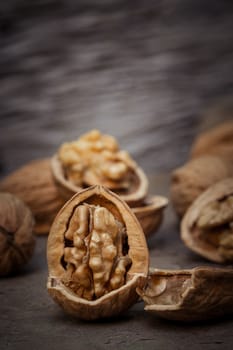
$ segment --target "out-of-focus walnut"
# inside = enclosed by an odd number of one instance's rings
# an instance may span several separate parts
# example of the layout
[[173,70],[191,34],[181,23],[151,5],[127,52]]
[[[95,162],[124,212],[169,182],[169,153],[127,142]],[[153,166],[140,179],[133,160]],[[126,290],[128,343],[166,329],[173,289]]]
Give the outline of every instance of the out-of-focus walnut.
[[219,181],[223,179],[228,177],[233,176],[233,169],[230,162],[215,156],[206,155],[191,160],[183,166],[173,171],[171,177],[171,185],[170,190],[171,200],[174,208],[177,213],[180,217],[183,216],[186,211],[196,198],[209,187]]
[[30,162],[7,176],[0,183],[0,191],[14,194],[26,203],[31,210],[35,218],[35,225],[34,232],[37,234],[48,234],[52,222],[59,209],[64,205],[65,201],[60,195],[54,183],[51,171],[50,159],[41,159]]
[[0,276],[5,276],[18,271],[24,265],[29,261],[33,253],[35,242],[32,230],[33,231],[34,220],[30,209],[17,197],[8,193],[0,193]]
[[[233,121],[229,121],[221,124],[207,131],[200,134],[195,141],[192,147],[191,152],[191,157],[199,157],[203,155],[210,154],[226,159],[231,162],[233,161]],[[232,113],[233,116],[233,110]]]
[[63,144],[59,149],[57,153],[53,158],[52,163],[52,169],[55,180],[64,198],[69,199],[75,193],[86,187],[93,185],[101,185],[105,186],[116,193],[131,206],[136,206],[144,200],[148,191],[148,180],[143,171],[130,156],[127,152],[119,149],[119,145],[114,137],[102,134],[97,130],[93,130],[81,136],[77,141]]
[[137,291],[143,299],[145,303],[145,310],[167,319],[185,321],[187,322],[200,320],[211,319],[227,316],[233,313],[233,269],[206,267],[197,267],[189,270],[165,270],[151,269],[146,283],[143,288],[138,288]]
[[129,207],[115,194],[101,186],[97,185],[79,192],[61,209],[52,226],[48,239],[47,253],[49,273],[48,284],[48,291],[53,298],[64,310],[73,315],[87,320],[116,315],[130,307],[137,299],[136,287],[144,283],[148,268],[148,251],[143,232],[136,218],[132,213]]
[[229,178],[221,181],[212,186],[198,197],[190,207],[183,218],[181,225],[181,236],[187,246],[196,252],[210,260],[221,263],[233,261],[233,178]]

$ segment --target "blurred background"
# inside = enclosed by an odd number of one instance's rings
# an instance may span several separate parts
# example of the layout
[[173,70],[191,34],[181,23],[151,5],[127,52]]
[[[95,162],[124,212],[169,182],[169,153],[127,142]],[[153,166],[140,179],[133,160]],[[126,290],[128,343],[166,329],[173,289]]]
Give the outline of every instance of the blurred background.
[[117,138],[122,148],[128,150],[134,158],[145,170],[147,174],[163,174],[183,163],[187,158],[192,141],[197,133],[224,119],[233,118],[233,2],[212,0],[136,0],[132,1],[110,0],[8,0],[0,2],[0,74],[1,78],[0,99],[0,174],[5,174],[32,159],[51,156],[62,142],[75,139],[83,133],[94,128],[113,135]]

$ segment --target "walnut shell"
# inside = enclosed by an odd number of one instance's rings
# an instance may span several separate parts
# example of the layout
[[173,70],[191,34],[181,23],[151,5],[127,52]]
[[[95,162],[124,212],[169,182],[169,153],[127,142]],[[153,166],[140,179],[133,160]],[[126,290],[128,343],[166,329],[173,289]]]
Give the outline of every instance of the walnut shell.
[[164,210],[168,204],[168,199],[162,196],[151,196],[144,201],[142,206],[132,208],[132,212],[134,213],[141,225],[145,236],[149,236],[151,234],[156,232],[156,231],[159,227],[161,223],[163,218],[163,214]]
[[176,212],[178,216],[182,217],[188,208],[199,195],[203,192],[209,187],[215,183],[223,179],[233,175],[233,170],[228,162],[215,156],[208,155],[200,157],[191,160],[183,166],[173,171],[171,177],[171,182],[170,191],[171,201]]
[[191,152],[191,157],[198,157],[202,155],[209,154],[217,155],[222,158],[225,158],[232,162],[233,158],[233,121],[229,121],[221,124],[207,131],[200,134],[195,141],[192,147]]
[[210,260],[220,263],[233,261],[233,182],[233,178],[227,178],[215,184],[209,188],[198,197],[190,207],[183,218],[181,224],[181,237],[186,245],[193,251]]
[[146,285],[142,288],[137,289],[138,293],[143,299],[145,303],[145,310],[170,320],[191,321],[219,318],[219,317],[229,315],[233,313],[233,270],[225,268],[201,267],[197,267],[189,270],[165,270],[151,269]]
[[97,185],[83,190],[72,197],[63,207],[55,219],[48,237],[47,254],[49,275],[47,287],[49,293],[55,301],[68,313],[79,318],[89,320],[117,315],[125,310],[135,303],[138,298],[136,287],[143,284],[148,271],[149,256],[144,234],[136,218],[127,205],[116,194],[101,186]]
[[127,151],[121,150],[116,139],[110,135],[103,134],[98,130],[92,130],[87,133],[82,135],[75,141],[65,143],[61,145],[52,160],[52,169],[55,180],[64,198],[68,199],[77,192],[84,188],[94,185],[101,185],[106,187],[117,194],[131,206],[138,206],[146,197],[148,190],[148,180],[143,171],[130,156]]
[[34,219],[30,210],[20,199],[13,195],[8,193],[0,193],[0,276],[6,276],[13,272],[17,272],[20,268],[28,262],[32,255],[34,250],[35,240],[33,234]]
[[36,223],[33,231],[37,234],[46,234],[48,233],[53,220],[58,211],[63,205],[65,201],[60,195],[55,185],[51,174],[50,159],[41,159],[30,162],[12,173],[0,182],[0,190],[4,192],[9,192],[21,198],[30,208],[35,218]]
[[[132,171],[131,178],[132,182],[131,187],[127,192],[123,194],[119,194],[122,200],[126,201],[126,203],[132,207],[138,206],[142,203],[146,196],[148,191],[148,179],[143,171],[140,167],[135,165]],[[66,178],[64,170],[60,161],[57,155],[52,157],[52,172],[58,189],[62,197],[67,200],[71,198],[75,194],[85,188],[83,187],[77,186],[70,181]]]

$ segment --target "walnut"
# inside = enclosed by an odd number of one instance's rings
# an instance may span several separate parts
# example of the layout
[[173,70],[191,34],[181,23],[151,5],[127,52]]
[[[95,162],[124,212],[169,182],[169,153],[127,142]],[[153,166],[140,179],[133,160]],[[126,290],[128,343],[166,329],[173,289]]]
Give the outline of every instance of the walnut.
[[129,207],[114,193],[101,186],[97,185],[81,191],[71,198],[58,214],[52,226],[48,239],[47,253],[49,274],[47,287],[50,294],[57,303],[67,312],[77,317],[88,320],[117,315],[131,306],[137,299],[136,287],[143,284],[148,270],[148,250],[143,232],[136,218],[132,213]]
[[32,255],[34,250],[35,240],[32,232],[34,223],[34,219],[30,210],[20,199],[15,196],[8,193],[0,193],[0,269],[0,276],[5,276],[18,271],[24,265],[28,262]]
[[15,195],[24,201],[30,208],[35,218],[36,223],[33,231],[37,234],[48,234],[52,222],[59,209],[64,205],[65,201],[60,195],[53,180],[51,173],[50,159],[41,159],[30,162],[12,173],[0,182],[0,190],[4,192],[9,192]]
[[232,163],[233,157],[233,121],[229,121],[220,124],[215,127],[200,134],[195,141],[192,147],[191,152],[191,157],[199,157],[206,154],[210,154],[218,156],[226,159]]
[[52,169],[55,180],[61,192],[65,199],[69,199],[74,194],[82,189],[92,185],[101,185],[105,186],[116,193],[131,206],[136,206],[142,203],[146,196],[148,191],[148,180],[143,171],[130,156],[126,151],[120,150],[116,139],[109,135],[102,134],[97,130],[93,130],[81,136],[77,141],[63,144],[59,149],[57,153],[53,158],[52,163]]
[[198,197],[188,210],[183,219],[181,225],[181,236],[187,246],[196,252],[210,260],[221,263],[233,261],[233,178],[229,178],[221,181],[212,186]]
[[143,288],[138,287],[137,291],[143,299],[145,303],[145,310],[167,319],[185,321],[193,321],[217,318],[228,315],[233,313],[233,270],[225,268],[201,267],[197,267],[189,270],[165,270],[151,269],[146,283]]
[[171,177],[171,185],[170,190],[171,200],[174,208],[177,213],[180,217],[183,216],[186,211],[196,198],[209,187],[215,183],[223,179],[228,177],[233,176],[233,169],[229,162],[216,156],[207,155],[205,156],[199,157],[191,160],[183,166],[173,171]]

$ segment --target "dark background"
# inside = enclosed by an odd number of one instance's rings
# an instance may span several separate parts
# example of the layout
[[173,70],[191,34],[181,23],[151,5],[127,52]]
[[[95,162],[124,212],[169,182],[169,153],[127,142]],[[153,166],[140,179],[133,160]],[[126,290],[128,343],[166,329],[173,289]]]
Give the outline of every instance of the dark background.
[[208,116],[208,123],[203,116],[205,109],[217,103],[224,97],[232,94],[233,50],[233,1],[171,0],[144,1],[98,0],[9,0],[0,2],[0,75],[1,79],[0,98],[0,157],[2,171],[7,172],[29,160],[53,154],[61,142],[74,139],[94,127],[117,137],[121,146],[129,151],[147,173],[161,173],[169,171],[186,160],[193,137],[201,129],[223,119],[220,114]]
[[[142,1],[100,0],[56,0],[1,0],[0,8],[0,175],[4,175],[31,159],[51,156],[62,142],[76,138],[84,132],[94,128],[113,135],[119,140],[121,147],[128,150],[149,176],[151,193],[169,196],[169,176],[172,169],[186,161],[192,141],[198,132],[233,116],[233,2],[212,0],[146,0]],[[193,324],[170,322],[146,314],[143,310],[143,303],[138,303],[124,315],[116,319],[91,323],[74,320],[68,317],[50,299],[46,290],[47,269],[46,256],[46,237],[37,237],[37,247],[32,260],[19,275],[0,280],[0,350],[26,349],[41,350],[87,349],[178,350],[196,349],[215,350],[231,350],[233,346],[232,318]],[[189,251],[180,240],[178,221],[170,205],[166,211],[163,224],[159,231],[148,239],[152,267],[171,269],[188,268],[200,265],[215,265]]]

